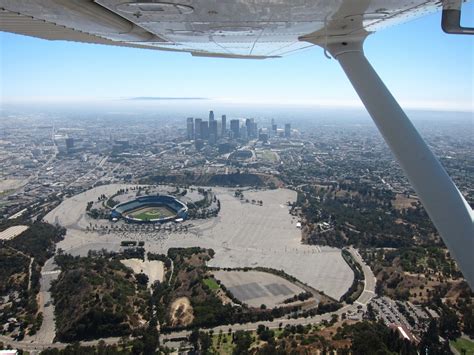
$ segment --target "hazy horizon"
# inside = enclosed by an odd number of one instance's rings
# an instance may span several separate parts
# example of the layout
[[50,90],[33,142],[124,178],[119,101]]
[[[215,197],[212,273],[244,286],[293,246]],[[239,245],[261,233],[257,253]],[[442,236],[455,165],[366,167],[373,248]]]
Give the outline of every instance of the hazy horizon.
[[[11,104],[0,106],[0,120],[4,121],[9,118],[17,119],[19,115],[52,115],[64,118],[73,117],[88,120],[94,120],[121,116],[126,119],[159,120],[168,120],[172,123],[184,121],[185,117],[190,117],[207,119],[209,110],[213,110],[218,120],[222,114],[227,115],[228,120],[234,118],[254,118],[261,121],[273,119],[278,120],[284,120],[288,122],[308,121],[321,122],[329,121],[334,123],[351,121],[358,122],[373,122],[366,110],[362,107],[295,106],[281,106],[270,105],[217,103],[212,100],[160,100],[119,100],[97,103],[38,103],[26,105]],[[410,119],[417,121],[443,121],[447,122],[462,121],[468,123],[474,123],[474,112],[437,110],[407,109],[406,112]]]

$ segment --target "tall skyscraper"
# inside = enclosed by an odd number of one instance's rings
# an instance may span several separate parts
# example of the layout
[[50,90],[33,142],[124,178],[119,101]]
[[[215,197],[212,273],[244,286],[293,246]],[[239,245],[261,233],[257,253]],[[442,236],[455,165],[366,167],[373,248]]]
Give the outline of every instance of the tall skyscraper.
[[65,139],[66,149],[67,153],[71,153],[73,151],[74,147],[74,138],[73,138],[70,137]]
[[202,134],[201,127],[202,119],[198,118],[196,118],[194,122],[194,128],[195,130],[194,139],[202,139]]
[[248,138],[247,127],[245,126],[241,126],[243,127],[240,127],[239,139],[240,138],[243,140],[247,140],[249,137]]
[[251,119],[247,119],[246,121],[247,137],[250,138],[256,138],[257,136],[257,126],[252,117]]
[[194,139],[194,120],[192,117],[188,117],[187,120],[187,139],[190,140]]
[[214,114],[213,110],[210,110],[209,115],[209,122],[214,121]]
[[234,119],[230,121],[230,129],[232,133],[233,137],[234,138],[238,138],[240,135],[240,120],[236,119]]
[[71,137],[67,138],[66,137],[65,142],[67,150],[72,150],[70,149],[74,148],[74,138],[69,138]]
[[209,122],[207,121],[202,121],[201,124],[201,137],[203,140],[207,140],[209,137]]
[[221,136],[224,137],[226,136],[227,129],[226,124],[226,115],[222,115],[221,128]]
[[285,136],[286,138],[290,138],[291,134],[291,125],[290,123],[286,123],[285,126]]
[[213,144],[216,142],[217,138],[217,131],[218,133],[217,126],[217,121],[215,120],[211,120],[213,121],[209,121],[209,141],[212,145]]
[[247,136],[249,138],[251,137],[252,125],[252,120],[247,118],[245,123]]

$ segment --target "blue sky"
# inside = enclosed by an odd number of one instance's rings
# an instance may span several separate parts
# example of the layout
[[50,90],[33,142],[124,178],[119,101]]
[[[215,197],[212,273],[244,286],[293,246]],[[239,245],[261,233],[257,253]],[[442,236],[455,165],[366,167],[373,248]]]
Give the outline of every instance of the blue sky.
[[[207,97],[220,102],[310,106],[314,105],[351,107],[360,105],[359,100],[336,61],[326,59],[318,47],[285,58],[259,61],[205,58],[192,57],[188,54],[82,44],[70,42],[53,42],[0,32],[0,94],[3,105],[12,102],[96,101],[139,96],[188,97]],[[472,36],[445,35],[440,28],[440,12],[405,24],[386,29],[370,36],[365,43],[366,55],[397,99],[407,108],[474,111],[474,40]],[[474,1],[463,6],[465,24],[474,26]]]

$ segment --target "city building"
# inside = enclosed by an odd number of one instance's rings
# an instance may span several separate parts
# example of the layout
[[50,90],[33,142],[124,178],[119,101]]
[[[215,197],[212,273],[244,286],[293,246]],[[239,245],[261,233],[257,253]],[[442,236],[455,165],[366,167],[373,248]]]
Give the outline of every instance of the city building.
[[209,136],[208,141],[210,145],[215,145],[217,141],[217,138],[215,134],[211,133],[209,133]]
[[201,137],[203,140],[207,140],[209,137],[209,122],[207,121],[202,121],[200,125],[201,127]]
[[286,138],[290,138],[291,134],[291,125],[290,123],[286,123],[285,126],[285,136]]
[[247,136],[248,138],[252,138],[254,136],[253,132],[254,126],[254,119],[246,119],[246,126]]
[[197,150],[201,150],[204,146],[204,141],[201,139],[195,139],[194,143]]
[[194,122],[194,128],[195,130],[194,139],[200,139],[202,138],[202,134],[201,127],[202,119],[198,118],[196,118]]
[[241,128],[240,126],[240,131],[239,136],[241,139],[246,140],[249,138],[248,135],[247,127],[246,126],[242,126]]
[[221,136],[224,137],[225,137],[227,132],[226,121],[226,115],[222,115],[221,122]]
[[214,114],[213,110],[210,110],[209,115],[209,122],[214,121]]
[[[215,143],[217,139],[218,127],[216,119],[211,121],[209,121],[209,141],[212,145],[213,144]],[[213,141],[212,143],[211,141],[211,136]]]
[[74,138],[70,138],[70,137],[65,139],[66,149],[68,153],[72,151],[74,147]]
[[187,120],[187,139],[190,140],[194,139],[194,120],[192,117],[188,117]]
[[121,139],[117,140],[115,140],[113,145],[112,147],[112,151],[115,155],[116,154],[122,153],[130,148],[130,145],[129,140]]
[[230,121],[230,129],[232,133],[232,138],[238,138],[240,135],[240,120],[236,119],[234,119]]

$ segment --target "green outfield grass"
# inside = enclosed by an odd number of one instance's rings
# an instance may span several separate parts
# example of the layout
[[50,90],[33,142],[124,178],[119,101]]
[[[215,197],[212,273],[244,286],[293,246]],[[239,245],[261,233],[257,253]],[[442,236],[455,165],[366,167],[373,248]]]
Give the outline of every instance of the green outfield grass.
[[145,221],[158,219],[171,217],[175,215],[176,213],[170,209],[161,205],[160,207],[146,207],[138,209],[127,214],[133,218]]

